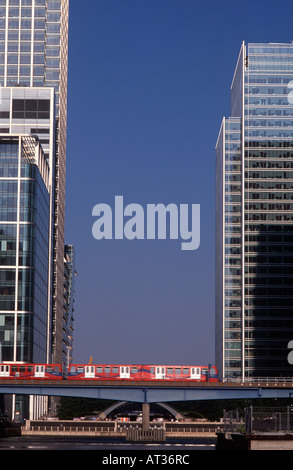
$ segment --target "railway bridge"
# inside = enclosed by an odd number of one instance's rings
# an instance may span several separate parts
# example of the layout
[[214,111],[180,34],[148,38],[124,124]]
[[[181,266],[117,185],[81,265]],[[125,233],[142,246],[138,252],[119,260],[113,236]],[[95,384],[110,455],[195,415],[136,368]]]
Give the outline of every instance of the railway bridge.
[[15,379],[0,379],[0,393],[9,394],[67,397],[77,397],[142,403],[142,432],[149,433],[150,403],[164,403],[176,401],[216,400],[270,398],[288,398],[293,397],[293,379],[256,379],[245,382],[195,382],[161,381],[97,380],[82,380],[74,381],[65,379],[61,380],[35,379],[27,380],[13,378]]
[[35,395],[42,396],[75,397],[91,398],[146,403],[153,403],[178,401],[234,399],[279,398],[293,398],[293,378],[279,378],[257,379],[235,382],[203,382],[155,381],[101,380],[80,380],[76,381],[39,379],[25,380],[14,378],[14,379],[0,379],[0,393],[7,394]]

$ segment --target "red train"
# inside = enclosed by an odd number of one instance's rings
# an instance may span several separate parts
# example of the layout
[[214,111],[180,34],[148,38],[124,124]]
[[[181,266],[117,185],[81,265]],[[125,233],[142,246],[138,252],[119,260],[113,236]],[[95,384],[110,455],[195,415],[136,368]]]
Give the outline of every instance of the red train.
[[93,379],[102,380],[136,380],[140,381],[163,380],[170,380],[189,381],[191,380],[204,382],[208,381],[213,382],[218,382],[218,374],[215,366],[188,366],[156,365],[135,365],[131,364],[125,365],[97,365],[91,364],[77,365],[73,364],[70,365],[67,377],[68,380]]
[[156,365],[139,365],[129,364],[125,365],[75,364],[70,365],[66,377],[63,372],[60,364],[38,364],[16,363],[0,363],[0,379],[10,378],[25,379],[37,379],[60,380],[64,379],[73,380],[83,380],[87,379],[96,380],[127,380],[148,381],[157,380],[212,382],[219,382],[218,375],[216,366],[188,366]]

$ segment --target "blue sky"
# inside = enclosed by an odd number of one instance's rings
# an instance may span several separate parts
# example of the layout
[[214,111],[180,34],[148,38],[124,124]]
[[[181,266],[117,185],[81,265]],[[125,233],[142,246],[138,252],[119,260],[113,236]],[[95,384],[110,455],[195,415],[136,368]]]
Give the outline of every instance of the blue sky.
[[[293,42],[292,15],[292,1],[273,2],[248,0],[244,3],[232,1],[168,0],[86,0],[82,3],[71,0],[70,12],[66,210],[66,243],[75,244],[77,263],[74,362],[88,362],[91,355],[95,363],[138,363],[199,364],[214,363],[215,255],[215,146],[222,118],[230,115],[230,86],[242,41],[249,42]],[[113,208],[115,195],[123,195],[125,204],[136,203],[144,207],[148,204],[201,204],[201,246],[196,251],[181,251],[179,240],[95,240],[92,235],[92,208],[99,203],[107,203]]]

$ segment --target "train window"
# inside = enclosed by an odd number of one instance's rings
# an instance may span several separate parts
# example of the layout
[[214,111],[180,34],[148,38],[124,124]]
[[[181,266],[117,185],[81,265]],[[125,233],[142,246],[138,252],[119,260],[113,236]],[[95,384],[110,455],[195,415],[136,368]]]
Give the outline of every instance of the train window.
[[150,373],[153,374],[155,373],[155,368],[153,367],[150,368]]
[[75,366],[71,366],[70,368],[70,372],[75,373],[76,373],[76,367]]
[[25,372],[26,369],[25,366],[20,366],[19,369],[20,372]]
[[60,368],[57,364],[54,368],[54,372],[59,372]]
[[111,371],[111,367],[105,367],[105,373],[110,373]]
[[27,372],[31,372],[29,373],[33,372],[33,366],[28,366],[27,368]]
[[46,366],[46,371],[51,373],[53,370],[52,366],[48,366],[47,368]]
[[12,366],[12,372],[17,372],[18,368],[17,366]]
[[175,371],[176,374],[181,374],[181,368],[176,368]]
[[103,367],[99,366],[96,368],[97,373],[103,373]]
[[189,368],[183,368],[183,374],[188,375],[189,373]]
[[77,368],[77,372],[79,373],[83,373],[84,372],[84,368],[82,366],[78,366]]
[[137,367],[133,367],[132,369],[132,373],[137,373],[138,372],[138,368]]
[[173,368],[167,368],[167,374],[173,374]]
[[118,367],[112,367],[112,372],[114,373],[118,373],[119,371]]

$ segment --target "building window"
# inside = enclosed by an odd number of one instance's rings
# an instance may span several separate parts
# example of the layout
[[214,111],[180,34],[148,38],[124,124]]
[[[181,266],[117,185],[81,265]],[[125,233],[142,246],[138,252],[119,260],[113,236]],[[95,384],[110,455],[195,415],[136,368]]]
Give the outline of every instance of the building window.
[[12,119],[50,119],[50,100],[25,99],[13,99],[12,112]]

